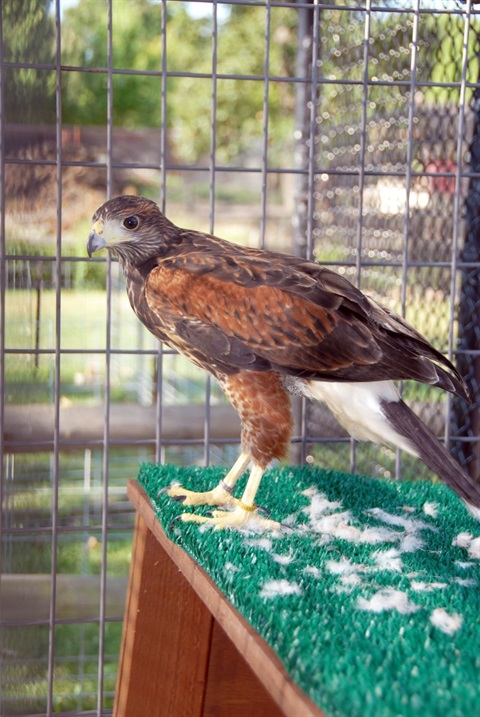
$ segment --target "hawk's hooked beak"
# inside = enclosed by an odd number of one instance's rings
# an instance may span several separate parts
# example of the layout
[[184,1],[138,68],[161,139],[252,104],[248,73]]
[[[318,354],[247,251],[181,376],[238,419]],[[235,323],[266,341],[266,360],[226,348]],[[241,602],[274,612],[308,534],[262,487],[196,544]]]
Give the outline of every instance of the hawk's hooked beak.
[[88,238],[87,247],[88,256],[91,258],[93,253],[106,246],[106,241],[103,235],[104,233],[104,224],[102,220],[97,220],[94,224]]

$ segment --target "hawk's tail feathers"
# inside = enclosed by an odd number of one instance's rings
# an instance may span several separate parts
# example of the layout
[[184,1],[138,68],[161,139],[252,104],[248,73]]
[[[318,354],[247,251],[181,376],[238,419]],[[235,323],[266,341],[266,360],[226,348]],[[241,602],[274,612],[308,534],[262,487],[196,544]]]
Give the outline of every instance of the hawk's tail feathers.
[[477,517],[480,516],[480,485],[470,476],[465,472],[457,462],[421,420],[402,400],[392,401],[381,401],[381,409],[388,421],[398,433],[406,438],[413,448],[409,452],[419,457],[425,464],[443,480],[473,509],[472,513]]
[[393,382],[387,381],[364,383],[342,383],[311,381],[298,382],[296,390],[311,398],[325,402],[340,423],[354,437],[360,440],[393,445],[419,458],[457,493],[480,516],[480,486],[461,467],[421,420],[401,399]]

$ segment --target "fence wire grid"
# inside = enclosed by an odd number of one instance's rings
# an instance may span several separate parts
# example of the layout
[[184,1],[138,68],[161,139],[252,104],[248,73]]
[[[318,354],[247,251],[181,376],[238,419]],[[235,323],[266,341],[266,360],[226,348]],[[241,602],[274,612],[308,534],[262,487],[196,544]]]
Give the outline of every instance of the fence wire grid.
[[[426,386],[404,384],[403,395],[470,472],[479,479],[480,267],[480,20],[472,0],[389,0],[346,3],[182,0],[2,0],[0,36],[0,262],[1,583],[0,715],[111,715],[134,518],[124,488],[142,461],[231,465],[239,448],[239,423],[214,382],[169,349],[159,346],[131,313],[117,263],[105,258],[87,259],[85,245],[93,213],[105,199],[124,192],[151,196],[173,222],[253,246],[303,255],[325,263],[404,316],[459,366],[475,399],[471,408]],[[296,427],[291,460],[383,477],[433,478],[421,464],[389,449],[353,443],[320,407],[295,402]]]

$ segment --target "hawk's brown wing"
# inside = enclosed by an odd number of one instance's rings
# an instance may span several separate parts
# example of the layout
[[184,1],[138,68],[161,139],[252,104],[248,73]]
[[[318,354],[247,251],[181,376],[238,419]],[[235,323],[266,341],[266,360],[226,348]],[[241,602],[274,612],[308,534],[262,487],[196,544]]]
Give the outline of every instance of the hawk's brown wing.
[[344,381],[368,381],[412,378],[452,389],[452,378],[444,385],[441,380],[444,370],[431,363],[432,359],[450,367],[449,362],[412,328],[369,300],[351,284],[340,276],[311,262],[284,255],[245,249],[208,237],[191,233],[194,239],[185,250],[159,260],[147,277],[145,296],[150,308],[169,329],[173,344],[183,351],[188,345],[199,362],[214,371],[233,373],[240,369],[261,370],[273,369],[285,374],[305,378]]

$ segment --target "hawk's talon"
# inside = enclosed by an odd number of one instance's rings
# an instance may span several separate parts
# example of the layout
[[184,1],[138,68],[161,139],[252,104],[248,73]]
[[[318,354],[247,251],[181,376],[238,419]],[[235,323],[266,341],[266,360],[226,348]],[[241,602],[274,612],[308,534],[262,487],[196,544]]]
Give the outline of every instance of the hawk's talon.
[[183,503],[184,501],[185,503],[186,496],[184,495],[171,495],[172,500]]
[[217,506],[235,506],[237,501],[233,496],[220,485],[217,485],[213,490],[202,492],[191,491],[179,485],[173,485],[168,489],[167,494],[174,500],[181,503],[186,506],[210,505]]
[[257,505],[256,507],[259,513],[260,513],[266,516],[270,516],[272,512],[263,506],[259,506]]
[[171,519],[169,526],[169,531],[172,532],[174,528],[174,524],[180,521],[182,521],[182,515],[178,515],[180,516],[175,516],[175,517]]

